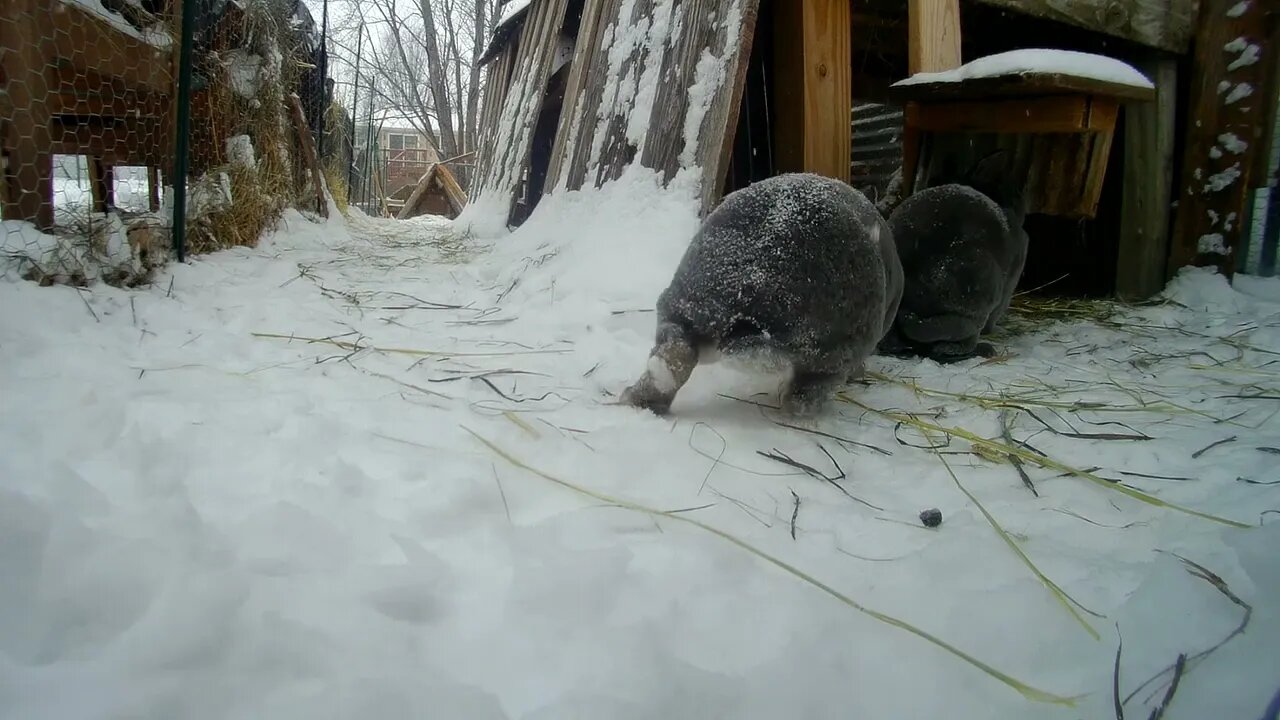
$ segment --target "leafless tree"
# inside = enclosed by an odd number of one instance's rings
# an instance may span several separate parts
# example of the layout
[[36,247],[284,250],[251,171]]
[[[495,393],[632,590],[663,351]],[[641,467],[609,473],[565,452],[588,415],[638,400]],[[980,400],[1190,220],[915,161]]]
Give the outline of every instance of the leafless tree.
[[[361,107],[351,109],[360,118],[371,100],[376,110],[397,110],[434,145],[444,159],[472,152],[477,146],[479,102],[482,69],[477,62],[485,50],[497,18],[501,0],[330,0],[333,18],[330,35],[331,67],[345,98],[359,94]],[[361,46],[358,92],[354,73],[357,46]],[[340,1],[344,7],[334,10]],[[364,31],[363,42],[357,38]]]

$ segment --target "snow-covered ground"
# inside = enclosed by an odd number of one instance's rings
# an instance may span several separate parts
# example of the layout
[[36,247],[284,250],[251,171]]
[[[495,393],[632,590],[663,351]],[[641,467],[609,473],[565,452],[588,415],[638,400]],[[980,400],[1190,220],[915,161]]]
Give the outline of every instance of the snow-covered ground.
[[[666,420],[609,403],[643,368],[654,320],[650,309],[696,223],[691,208],[631,178],[594,197],[555,197],[514,237],[476,239],[438,222],[287,218],[262,246],[198,257],[137,292],[0,283],[0,718],[168,718],[1112,718],[1117,639],[1121,696],[1168,666],[1221,642],[1253,608],[1245,631],[1184,673],[1165,718],[1257,718],[1280,683],[1280,472],[1280,281],[1241,278],[1234,289],[1209,272],[1185,272],[1169,290],[1170,303],[1129,311],[1115,324],[1054,324],[1008,340],[1004,360],[947,365],[876,358],[877,378],[809,427],[787,428],[773,412],[722,395],[769,404],[772,382],[716,366],[700,368]],[[1012,436],[1061,463],[1139,489],[1164,501],[1252,526],[1244,529],[1148,503],[1059,470],[1026,465],[1034,496],[1011,464],[971,454],[972,444],[954,437],[941,456],[925,448],[943,441],[866,407],[1000,440],[1003,395]],[[857,607],[897,618],[1040,691],[1077,698],[1075,707],[1036,702],[943,648]],[[1045,576],[1078,602],[1096,639],[1014,552],[962,485]],[[1167,673],[1128,701],[1129,715],[1145,718],[1164,695]],[[760,454],[779,453],[840,479],[841,488]],[[1219,575],[1240,603],[1188,570],[1175,553]],[[917,515],[938,507],[944,523],[926,530]]]

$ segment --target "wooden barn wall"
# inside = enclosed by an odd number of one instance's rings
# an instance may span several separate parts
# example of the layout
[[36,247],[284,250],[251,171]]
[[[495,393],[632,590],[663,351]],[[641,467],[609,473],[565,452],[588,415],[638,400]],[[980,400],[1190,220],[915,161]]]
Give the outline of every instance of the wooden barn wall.
[[730,149],[724,141],[726,132],[735,126],[757,14],[757,0],[587,0],[558,135],[553,151],[548,187],[557,190],[597,186],[617,178],[627,166],[638,160],[643,166],[659,171],[667,183],[681,170],[700,167],[700,193],[704,210],[718,197]]
[[[479,132],[482,144],[494,136],[507,92],[510,86],[519,42],[517,34],[487,67],[488,76],[486,80],[482,95],[481,113],[479,125]],[[481,157],[487,158],[487,154]]]
[[557,36],[563,24],[567,0],[537,0],[529,8],[512,61],[509,85],[500,102],[494,102],[492,121],[482,137],[479,150],[477,172],[473,182],[472,194],[478,205],[486,198],[505,199],[508,209],[514,204],[516,191],[530,153],[533,131],[554,58]]
[[1196,0],[1073,0],[1066,2],[1059,0],[976,0],[981,4],[996,8],[1013,11],[1082,28],[1113,37],[1176,53],[1185,52],[1189,45],[1194,25]]

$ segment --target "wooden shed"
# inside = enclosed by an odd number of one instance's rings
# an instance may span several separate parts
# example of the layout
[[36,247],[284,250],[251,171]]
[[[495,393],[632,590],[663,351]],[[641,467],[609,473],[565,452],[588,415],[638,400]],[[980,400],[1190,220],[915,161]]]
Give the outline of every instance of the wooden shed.
[[[1250,190],[1262,178],[1274,102],[1237,102],[1252,88],[1260,98],[1275,98],[1277,5],[1263,0],[604,0],[508,0],[486,56],[487,77],[472,205],[505,212],[508,224],[518,225],[547,193],[604,185],[638,162],[670,182],[680,176],[708,212],[726,192],[786,171],[808,171],[845,180],[880,195],[888,186],[886,163],[896,163],[905,190],[924,185],[938,156],[1003,147],[1015,152],[1034,199],[1028,226],[1033,245],[1026,281],[1048,281],[1065,274],[1078,278],[1081,292],[1142,297],[1160,290],[1169,274],[1186,262],[1213,263],[1230,272]],[[972,61],[1027,48],[1081,52],[1126,64],[1151,81],[1147,88],[1069,72],[1024,72],[952,82],[902,82],[921,73],[964,73]]]
[[467,197],[453,173],[445,163],[433,163],[421,177],[397,212],[396,218],[402,220],[425,215],[435,215],[454,219],[461,213],[467,202]]

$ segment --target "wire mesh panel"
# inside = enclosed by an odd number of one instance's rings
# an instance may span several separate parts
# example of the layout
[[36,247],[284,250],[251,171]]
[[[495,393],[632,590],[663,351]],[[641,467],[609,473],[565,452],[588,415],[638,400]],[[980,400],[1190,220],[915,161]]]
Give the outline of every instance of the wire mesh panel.
[[3,249],[7,267],[42,280],[63,276],[72,282],[86,282],[105,272],[130,274],[142,270],[161,209],[160,178],[169,161],[165,151],[170,144],[164,118],[171,96],[173,59],[172,10],[168,0],[6,0],[0,13],[0,147],[3,153],[3,178],[0,184],[0,216],[3,222]]
[[[323,149],[325,116],[332,97],[325,81],[326,56],[320,30],[300,0],[192,0],[191,91],[181,98],[177,94],[183,0],[3,0],[0,11],[0,270],[43,282],[131,284],[145,280],[151,268],[168,258],[172,230],[176,109],[188,102],[189,122],[184,224],[192,253],[254,243],[287,206],[317,209],[311,169],[295,151],[303,132]],[[297,94],[306,120],[295,125],[285,108]]]

